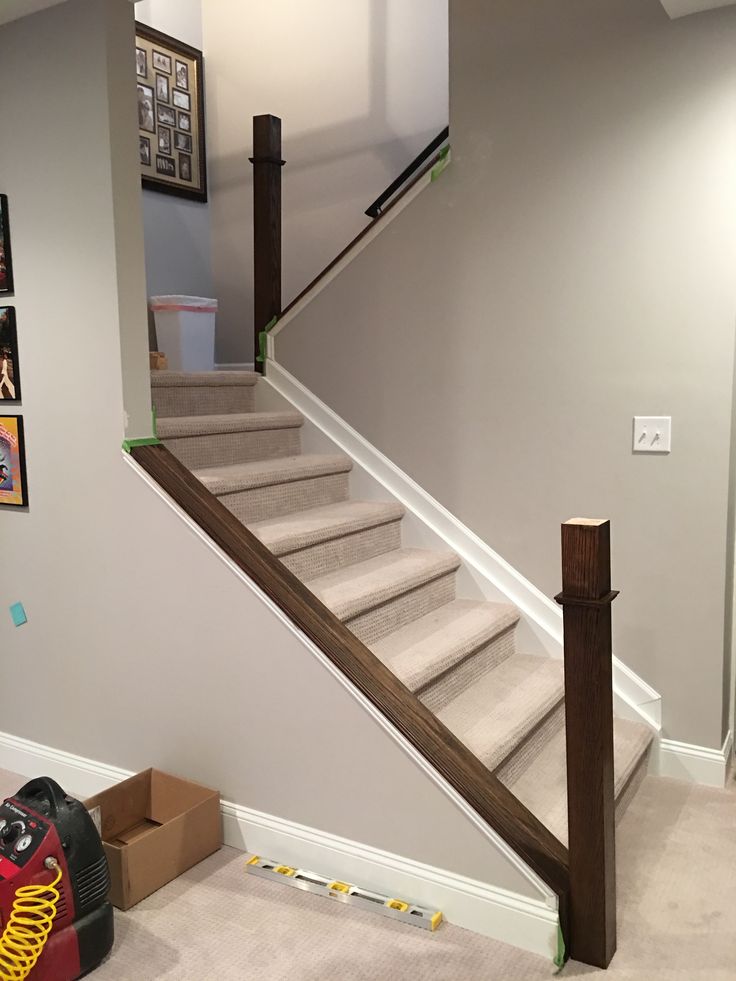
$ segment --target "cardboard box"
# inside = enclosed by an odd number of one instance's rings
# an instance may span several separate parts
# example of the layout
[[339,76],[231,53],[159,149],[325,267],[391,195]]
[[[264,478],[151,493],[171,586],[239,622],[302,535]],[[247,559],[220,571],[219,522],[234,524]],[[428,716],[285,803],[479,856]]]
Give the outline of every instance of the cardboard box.
[[150,768],[85,801],[85,805],[93,814],[98,807],[98,823],[110,869],[112,883],[109,897],[114,906],[123,910],[130,908],[220,848],[222,844],[222,826],[219,793],[196,784]]

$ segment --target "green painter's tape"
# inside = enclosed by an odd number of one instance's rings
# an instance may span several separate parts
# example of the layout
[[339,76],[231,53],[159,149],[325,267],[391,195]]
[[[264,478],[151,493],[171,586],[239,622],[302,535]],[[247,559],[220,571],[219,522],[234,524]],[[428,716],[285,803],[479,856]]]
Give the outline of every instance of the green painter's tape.
[[566,962],[566,948],[561,927],[558,923],[557,948],[557,953],[553,960],[554,965],[558,968],[558,974],[562,969]]
[[448,144],[440,153],[438,161],[432,169],[431,174],[431,182],[435,182],[449,165],[451,161],[451,148]]
[[156,437],[152,437],[127,440],[123,440],[122,447],[126,453],[130,454],[133,448],[144,446],[161,445],[161,441]]
[[259,334],[259,353],[255,360],[259,363],[265,363],[267,356],[267,336],[269,331],[272,330],[278,321],[278,317],[274,316],[270,322],[266,326]]

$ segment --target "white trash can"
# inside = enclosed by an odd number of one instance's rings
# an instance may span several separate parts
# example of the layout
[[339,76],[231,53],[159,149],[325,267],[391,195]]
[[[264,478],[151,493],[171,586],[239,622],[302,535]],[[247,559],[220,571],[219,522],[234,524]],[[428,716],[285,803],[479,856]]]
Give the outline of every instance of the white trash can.
[[170,371],[214,371],[215,332],[215,319],[218,305],[216,299],[177,295],[150,297],[150,307],[154,314],[158,349],[166,355]]

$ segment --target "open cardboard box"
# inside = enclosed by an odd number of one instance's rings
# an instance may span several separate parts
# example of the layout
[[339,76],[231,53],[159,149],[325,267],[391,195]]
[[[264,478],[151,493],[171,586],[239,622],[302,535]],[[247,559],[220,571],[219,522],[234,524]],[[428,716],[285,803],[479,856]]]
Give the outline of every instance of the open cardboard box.
[[219,792],[150,768],[85,801],[85,806],[97,818],[110,869],[112,883],[109,897],[114,906],[123,910],[128,909],[220,848],[222,844],[222,829]]

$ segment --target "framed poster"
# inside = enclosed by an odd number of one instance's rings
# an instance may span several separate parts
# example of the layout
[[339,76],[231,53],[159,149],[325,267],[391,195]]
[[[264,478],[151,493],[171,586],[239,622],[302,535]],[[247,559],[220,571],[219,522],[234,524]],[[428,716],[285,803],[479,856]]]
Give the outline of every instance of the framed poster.
[[8,200],[6,195],[0,193],[0,293],[12,293],[14,289],[10,237],[8,207]]
[[7,403],[21,402],[20,381],[18,362],[17,337],[15,314],[15,307],[0,307],[0,401]]
[[207,193],[203,61],[202,52],[140,23],[136,23],[136,45],[135,58],[138,99],[139,153],[143,187],[203,202],[207,202]]
[[16,415],[0,415],[0,506],[24,507],[28,504],[23,417]]

